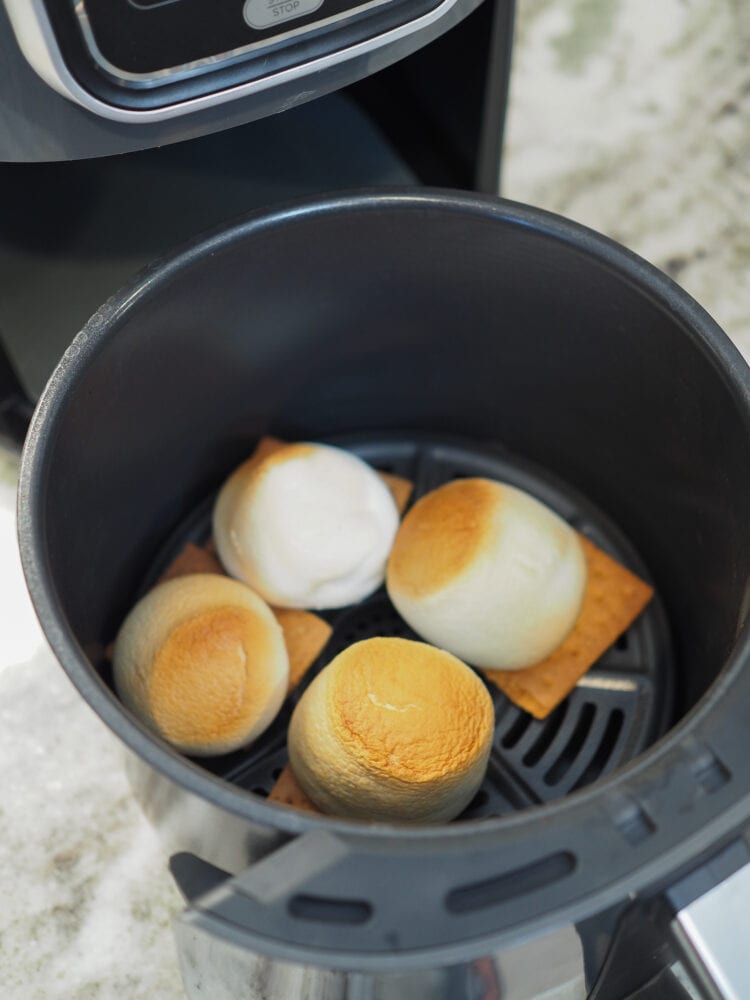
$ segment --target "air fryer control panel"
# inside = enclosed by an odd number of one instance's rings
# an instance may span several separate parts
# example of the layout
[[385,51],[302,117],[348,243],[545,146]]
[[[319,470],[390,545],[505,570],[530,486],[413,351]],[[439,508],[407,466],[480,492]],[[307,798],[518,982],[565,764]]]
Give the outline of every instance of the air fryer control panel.
[[252,52],[288,41],[291,29],[298,38],[313,29],[359,15],[360,33],[367,33],[367,13],[384,6],[400,6],[404,16],[413,4],[397,0],[277,0],[106,0],[45,0],[48,16],[67,43],[73,43],[75,34],[101,73],[124,85],[153,84],[180,75],[211,72],[220,63],[241,58],[252,60]]
[[146,111],[193,100],[296,69],[303,75],[306,67],[335,54],[337,59],[368,44],[380,44],[438,8],[451,5],[451,0],[5,0],[18,34],[30,21],[27,12],[12,14],[24,4],[35,9],[66,71],[84,91],[105,104],[124,109]]

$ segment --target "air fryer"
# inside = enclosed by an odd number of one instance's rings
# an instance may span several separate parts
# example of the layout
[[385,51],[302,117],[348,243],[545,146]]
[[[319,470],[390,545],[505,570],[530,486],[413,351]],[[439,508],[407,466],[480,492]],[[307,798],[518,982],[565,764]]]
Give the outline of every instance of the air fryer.
[[[227,226],[148,268],[95,315],[68,351],[41,399],[25,449],[19,506],[22,553],[31,593],[50,642],[75,685],[126,746],[134,793],[162,835],[187,904],[176,931],[187,995],[223,998],[348,997],[628,997],[743,996],[748,974],[738,938],[748,877],[748,777],[744,723],[750,703],[746,618],[750,539],[746,514],[750,483],[749,378],[742,358],[708,316],[664,275],[603,237],[546,213],[476,196],[424,191],[307,200]],[[259,744],[223,758],[189,761],[147,731],[120,704],[112,690],[106,650],[124,614],[185,541],[205,538],[211,500],[226,473],[269,433],[285,438],[335,441],[414,481],[417,495],[455,476],[483,474],[515,482],[545,500],[583,533],[654,582],[658,599],[545,722],[534,721],[493,690],[498,723],[488,776],[466,814],[447,826],[405,828],[316,817],[266,801],[286,757],[284,730],[291,702]],[[312,673],[354,637],[408,633],[383,592],[333,617],[334,636]]]
[[[171,869],[187,903],[174,928],[186,993],[218,1000],[593,998],[747,997],[750,975],[738,937],[750,888],[745,718],[748,710],[748,373],[743,361],[708,316],[664,276],[607,240],[542,212],[422,185],[497,192],[513,11],[511,0],[283,0],[237,0],[222,5],[160,0],[5,0],[0,6],[0,169],[5,205],[0,236],[0,437],[21,443],[33,405],[52,370],[27,439],[19,498],[19,534],[29,589],[51,645],[74,685],[124,743],[133,792],[163,838]],[[417,495],[455,476],[485,475],[520,484],[656,587],[655,601],[547,720],[533,720],[493,689],[497,725],[488,776],[463,817],[445,827],[399,828],[318,818],[266,801],[286,756],[287,702],[274,726],[249,750],[198,762],[179,755],[140,726],[114,696],[106,650],[123,616],[186,541],[205,539],[212,499],[225,474],[266,434],[333,441],[414,482]],[[333,638],[310,674],[356,637],[410,632],[381,592],[332,618]],[[367,194],[322,197],[341,188],[371,188]]]

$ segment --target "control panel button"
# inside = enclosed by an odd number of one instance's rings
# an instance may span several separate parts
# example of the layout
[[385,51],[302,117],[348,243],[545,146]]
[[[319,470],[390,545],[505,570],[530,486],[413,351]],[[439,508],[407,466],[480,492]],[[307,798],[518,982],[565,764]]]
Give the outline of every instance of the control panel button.
[[244,9],[244,19],[253,28],[260,30],[312,13],[322,6],[323,0],[247,0]]

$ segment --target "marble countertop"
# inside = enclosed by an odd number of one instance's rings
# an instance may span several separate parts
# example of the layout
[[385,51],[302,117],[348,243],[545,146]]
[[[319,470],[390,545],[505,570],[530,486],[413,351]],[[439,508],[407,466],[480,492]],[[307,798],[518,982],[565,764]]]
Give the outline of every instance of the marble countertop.
[[505,196],[556,211],[610,236],[665,270],[706,308],[750,359],[750,235],[746,218],[750,184],[750,4],[738,0],[520,0],[506,138],[503,189]]
[[133,799],[122,769],[120,745],[81,698],[55,661],[38,626],[23,580],[15,535],[15,503],[16,459],[0,453],[0,694],[0,770],[3,792],[0,802],[0,996],[5,1000],[135,1000],[142,997],[182,1000],[183,995],[171,933],[171,918],[182,904],[168,873],[159,841]]
[[[668,271],[707,308],[750,359],[750,239],[743,213],[750,189],[750,6],[739,0],[520,0],[503,185],[506,196],[552,209],[609,234]],[[103,1000],[110,998],[178,1000],[183,996],[169,922],[181,905],[157,840],[132,799],[120,765],[119,744],[76,693],[52,658],[36,622],[21,577],[14,530],[16,459],[0,454],[0,770],[3,776],[0,853],[0,996],[9,1000]]]

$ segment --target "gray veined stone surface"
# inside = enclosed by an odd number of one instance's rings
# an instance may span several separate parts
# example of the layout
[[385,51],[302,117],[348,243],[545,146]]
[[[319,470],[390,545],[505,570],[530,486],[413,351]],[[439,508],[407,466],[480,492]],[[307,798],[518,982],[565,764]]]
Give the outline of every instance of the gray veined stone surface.
[[[503,193],[557,211],[607,233],[667,270],[715,316],[750,358],[750,238],[746,223],[750,174],[750,4],[736,0],[520,0]],[[0,995],[5,1000],[179,1000],[182,992],[169,922],[182,905],[168,875],[159,843],[128,793],[117,742],[81,700],[54,661],[37,626],[22,581],[15,542],[13,510],[17,464],[10,456],[0,456],[0,769],[3,791],[0,808]]]
[[715,317],[746,355],[750,358],[750,231],[746,222],[750,189],[750,6],[742,0],[519,0],[519,18],[506,146],[504,193],[511,198],[548,208],[602,231],[662,267]]
[[160,844],[133,800],[123,772],[119,745],[79,696],[51,656],[37,624],[23,582],[15,538],[15,487],[5,474],[15,464],[3,455],[0,459],[0,774],[2,778],[0,817],[0,995],[6,1000],[89,1000],[150,997],[178,1000],[182,994],[171,938],[170,918],[180,907],[179,896],[166,873]]

